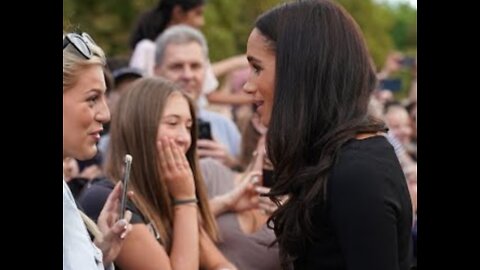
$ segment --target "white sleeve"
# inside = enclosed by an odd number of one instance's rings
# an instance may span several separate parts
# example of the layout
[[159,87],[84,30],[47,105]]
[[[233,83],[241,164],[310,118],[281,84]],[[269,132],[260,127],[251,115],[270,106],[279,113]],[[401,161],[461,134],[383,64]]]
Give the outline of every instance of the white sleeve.
[[138,68],[143,71],[146,76],[153,76],[154,72],[155,60],[155,53],[156,47],[154,42],[148,39],[144,39],[137,44],[130,59],[130,67]]

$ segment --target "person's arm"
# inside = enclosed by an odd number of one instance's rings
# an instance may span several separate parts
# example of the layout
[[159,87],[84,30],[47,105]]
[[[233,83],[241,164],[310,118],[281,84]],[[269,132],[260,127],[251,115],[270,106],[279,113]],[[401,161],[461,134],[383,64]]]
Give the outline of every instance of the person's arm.
[[[258,182],[258,178],[254,178],[262,176],[260,171],[254,171],[249,173],[244,176],[243,174],[239,174],[235,177],[240,177],[242,178],[235,186],[232,190],[227,193],[213,197],[209,202],[211,211],[214,216],[218,216],[224,213],[229,211],[236,212],[241,212],[247,210],[253,209],[258,207],[259,201],[259,197],[254,185]],[[236,179],[234,183],[237,183]]]
[[188,201],[196,198],[195,191],[194,177],[192,171],[185,155],[171,138],[163,137],[158,143],[159,154],[160,158],[160,167],[162,176],[165,180],[169,193],[173,198],[174,212],[172,246],[170,254],[170,262],[173,269],[198,269],[199,263],[199,231],[197,206],[196,202],[178,204],[176,201]]
[[230,168],[234,168],[239,165],[238,159],[229,154],[228,148],[222,144],[214,140],[200,139],[197,142],[197,151],[200,158],[210,157],[215,159],[222,163],[226,166]]
[[199,269],[199,232],[197,206],[196,204],[182,204],[174,207],[174,219],[173,242],[170,257],[170,261],[173,269]]
[[115,262],[122,270],[131,270],[140,269],[145,270],[164,269],[168,270],[173,269],[168,255],[164,247],[159,244],[150,230],[145,224],[134,224],[132,229],[128,236],[125,238],[123,247]]
[[210,270],[238,270],[231,262],[229,262],[226,258],[218,249],[214,243],[209,237],[203,229],[201,229],[200,240],[200,265],[201,269]]
[[245,93],[244,92],[234,93],[227,92],[218,90],[208,93],[207,98],[209,102],[209,103],[220,104],[233,105],[237,105],[252,104],[254,101],[253,96]]
[[214,63],[212,63],[213,74],[214,73],[216,77],[219,77],[233,70],[244,67],[248,66],[248,62],[246,56],[247,55],[241,54],[243,55],[238,55],[227,58]]
[[399,233],[397,213],[402,211],[401,206],[392,194],[389,180],[375,171],[382,168],[362,168],[356,167],[344,168],[334,179],[330,179],[327,195],[331,208],[329,213],[332,226],[339,241],[346,269],[355,270],[365,269],[372,270],[399,270],[399,241],[398,237]]
[[123,247],[115,262],[124,270],[145,269],[191,269],[198,270],[199,256],[198,222],[196,206],[190,205],[183,205],[175,207],[174,214],[174,223],[172,241],[172,248],[170,254],[167,253],[163,246],[160,245],[146,224],[134,224],[131,231],[124,241]]

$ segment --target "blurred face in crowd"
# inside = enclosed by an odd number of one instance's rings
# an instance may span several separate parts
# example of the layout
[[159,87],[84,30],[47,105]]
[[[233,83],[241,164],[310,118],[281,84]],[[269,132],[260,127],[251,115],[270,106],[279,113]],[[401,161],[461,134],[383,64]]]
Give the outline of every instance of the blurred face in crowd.
[[165,50],[162,63],[155,67],[155,75],[163,77],[180,85],[181,88],[185,90],[186,94],[190,96],[193,100],[197,100],[201,92],[205,75],[205,64],[206,60],[204,54],[203,54],[201,45],[196,42],[192,42],[184,44],[176,44],[172,43],[168,44]]
[[249,94],[253,95],[254,100],[263,125],[268,126],[270,119],[273,105],[274,97],[275,71],[275,61],[276,63],[275,53],[268,45],[264,36],[255,28],[250,35],[247,44],[247,57],[251,70],[250,74],[247,81],[244,86],[244,91]]
[[385,116],[385,120],[387,125],[391,131],[394,136],[403,144],[407,144],[410,142],[412,134],[412,130],[409,116],[407,111],[403,108],[398,107],[394,107],[389,109]]
[[201,5],[187,11],[183,11],[180,6],[176,6],[179,8],[178,16],[177,14],[176,22],[180,24],[186,24],[193,27],[198,29],[202,27],[205,23],[204,18],[204,5]]
[[173,139],[182,151],[186,154],[192,143],[191,139],[192,119],[188,101],[179,93],[174,93],[169,96],[166,104],[159,127],[157,135],[157,140],[158,142],[163,135]]
[[90,65],[80,72],[78,76],[78,81],[72,88],[63,90],[63,152],[64,158],[71,157],[81,160],[91,159],[97,152],[97,148],[96,144],[100,138],[100,134],[103,129],[103,123],[110,121],[110,113],[107,106],[105,93],[106,87],[102,67],[99,65]]

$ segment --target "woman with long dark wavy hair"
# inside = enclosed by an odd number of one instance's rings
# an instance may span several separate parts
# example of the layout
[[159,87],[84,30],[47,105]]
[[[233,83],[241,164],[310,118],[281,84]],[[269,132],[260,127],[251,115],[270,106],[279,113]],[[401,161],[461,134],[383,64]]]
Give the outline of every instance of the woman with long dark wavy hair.
[[[393,149],[384,136],[387,129],[384,123],[370,116],[367,109],[370,96],[375,87],[376,79],[374,68],[360,29],[352,18],[342,7],[328,0],[311,0],[279,5],[259,17],[249,37],[247,47],[247,58],[251,67],[251,73],[243,90],[254,96],[263,124],[268,125],[267,142],[267,152],[275,169],[274,184],[268,196],[280,206],[270,217],[280,249],[283,268],[306,269],[409,269],[412,261],[411,229],[412,225],[412,207],[405,178]],[[286,201],[278,199],[287,196]]]

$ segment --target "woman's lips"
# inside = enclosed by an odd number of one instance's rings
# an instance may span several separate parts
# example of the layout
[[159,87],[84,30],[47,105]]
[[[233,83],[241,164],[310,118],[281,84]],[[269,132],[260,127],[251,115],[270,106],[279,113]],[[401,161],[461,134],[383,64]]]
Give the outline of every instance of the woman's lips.
[[264,102],[262,101],[259,101],[255,102],[257,108],[256,109],[257,112],[261,115],[263,110],[263,106]]

